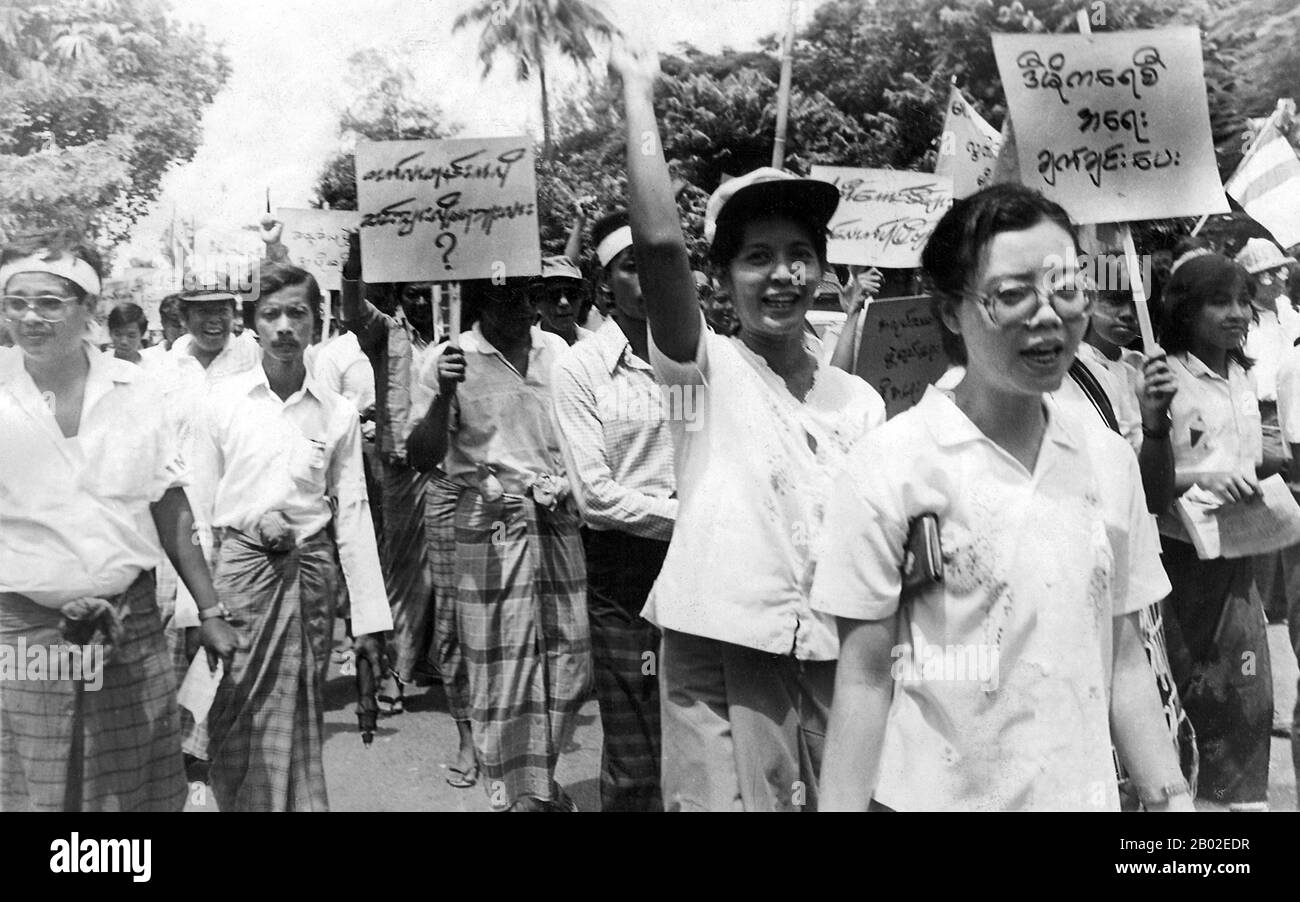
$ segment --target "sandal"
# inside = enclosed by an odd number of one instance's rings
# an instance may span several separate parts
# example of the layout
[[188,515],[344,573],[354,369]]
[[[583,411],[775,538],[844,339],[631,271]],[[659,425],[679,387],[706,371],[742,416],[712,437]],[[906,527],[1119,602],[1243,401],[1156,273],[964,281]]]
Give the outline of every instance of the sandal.
[[448,766],[449,775],[446,779],[447,783],[454,788],[462,789],[472,787],[477,784],[477,778],[479,770],[478,765],[473,765],[466,771],[454,766]]

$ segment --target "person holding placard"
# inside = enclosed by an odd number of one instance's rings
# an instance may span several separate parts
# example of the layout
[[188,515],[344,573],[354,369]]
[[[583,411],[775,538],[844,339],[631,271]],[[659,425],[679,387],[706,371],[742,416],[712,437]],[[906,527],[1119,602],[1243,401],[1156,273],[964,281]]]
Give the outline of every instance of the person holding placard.
[[[1143,650],[1137,612],[1168,593],[1135,457],[1126,442],[1095,417],[1068,414],[1051,396],[1065,377],[1087,325],[1091,296],[1078,268],[1074,228],[1062,207],[1019,185],[999,185],[957,201],[938,224],[923,252],[923,266],[933,286],[937,314],[967,372],[951,393],[931,387],[920,403],[870,434],[853,449],[828,506],[812,596],[815,609],[838,617],[841,651],[822,778],[826,808],[865,811],[872,802],[893,810],[1119,810],[1111,741],[1149,809],[1190,810],[1191,799],[1166,731],[1152,673]],[[907,563],[917,553],[932,564]]]
[[362,465],[359,421],[354,407],[340,396],[319,386],[302,359],[320,317],[321,294],[311,274],[295,266],[271,262],[261,266],[254,322],[262,347],[261,365],[212,387],[197,419],[194,455],[198,504],[219,548],[215,581],[225,617],[247,643],[248,653],[236,654],[209,712],[212,787],[222,811],[328,811],[322,756],[324,707],[323,692],[333,634],[338,581],[347,582],[356,652],[381,673],[383,634],[392,627],[369,508]]
[[709,200],[705,228],[712,264],[733,305],[740,332],[731,338],[710,331],[701,312],[652,103],[659,62],[652,52],[615,45],[610,70],[622,80],[627,136],[631,231],[651,336],[650,359],[660,380],[672,391],[693,399],[693,416],[671,418],[679,499],[678,518],[663,567],[642,615],[664,632],[659,663],[663,742],[663,797],[666,810],[815,810],[818,803],[818,770],[838,648],[830,619],[811,610],[808,593],[823,505],[831,488],[831,474],[854,441],[884,421],[884,402],[868,384],[840,370],[822,366],[805,343],[805,317],[826,268],[827,225],[840,199],[833,185],[766,168],[723,183]]
[[[1237,810],[1266,810],[1273,692],[1265,619],[1253,582],[1252,558],[1201,560],[1174,505],[1160,516],[1164,565],[1173,587],[1165,606],[1168,654],[1182,700],[1197,734],[1201,765],[1198,795]],[[1185,260],[1165,286],[1162,339],[1179,386],[1172,407],[1172,434],[1178,494],[1194,489],[1210,493],[1224,504],[1248,504],[1260,493],[1259,474],[1264,464],[1260,406],[1248,373],[1253,363],[1242,349],[1253,317],[1248,275],[1241,266],[1213,252]]]
[[516,810],[577,810],[555,779],[555,769],[589,689],[591,666],[583,548],[552,411],[555,363],[569,350],[562,339],[535,326],[542,285],[530,276],[464,284],[463,290],[480,301],[481,321],[433,352],[421,368],[417,383],[433,399],[406,442],[414,465],[426,471],[440,466],[460,491],[455,512],[455,596],[457,638],[466,668],[469,710],[478,768],[494,808]]

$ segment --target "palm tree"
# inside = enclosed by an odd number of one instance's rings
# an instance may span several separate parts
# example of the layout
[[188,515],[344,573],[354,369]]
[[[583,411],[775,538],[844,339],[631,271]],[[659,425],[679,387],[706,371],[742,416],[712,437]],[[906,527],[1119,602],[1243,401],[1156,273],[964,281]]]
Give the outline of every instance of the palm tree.
[[602,10],[590,0],[478,0],[471,9],[457,17],[453,24],[453,33],[472,23],[483,23],[478,52],[486,78],[499,51],[514,55],[517,81],[527,81],[535,68],[541,91],[543,130],[543,157],[550,157],[552,143],[545,55],[552,47],[578,64],[587,66],[596,55],[590,39],[592,33],[607,40],[620,31]]

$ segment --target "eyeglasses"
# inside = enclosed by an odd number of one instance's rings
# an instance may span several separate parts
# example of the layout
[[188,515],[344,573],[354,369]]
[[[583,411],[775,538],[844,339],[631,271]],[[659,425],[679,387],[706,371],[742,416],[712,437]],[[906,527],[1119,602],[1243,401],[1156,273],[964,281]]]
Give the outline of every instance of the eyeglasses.
[[1085,280],[1075,278],[1062,281],[1048,288],[1023,282],[1003,282],[990,292],[965,292],[970,296],[980,302],[996,327],[1005,327],[1029,321],[1043,303],[1048,302],[1062,320],[1077,320],[1086,316],[1092,309],[1094,294]]
[[3,308],[5,316],[14,320],[21,320],[30,309],[42,320],[48,322],[61,322],[66,320],[71,305],[77,302],[78,298],[53,295],[40,295],[29,297],[18,295],[4,295],[3,300]]
[[1263,272],[1258,275],[1259,284],[1266,286],[1272,285],[1275,281],[1279,284],[1284,285],[1288,283],[1290,274],[1288,269],[1281,269],[1274,272]]

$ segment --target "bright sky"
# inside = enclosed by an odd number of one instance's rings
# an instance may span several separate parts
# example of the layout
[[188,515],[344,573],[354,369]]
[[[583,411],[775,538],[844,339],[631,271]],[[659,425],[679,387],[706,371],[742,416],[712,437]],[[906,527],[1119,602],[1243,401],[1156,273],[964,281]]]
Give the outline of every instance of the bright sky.
[[[525,132],[541,135],[537,86],[517,84],[509,61],[500,57],[486,82],[476,55],[479,28],[474,25],[452,36],[451,22],[472,0],[188,0],[173,0],[177,18],[203,25],[210,39],[223,43],[233,69],[226,86],[205,115],[203,143],[192,161],[168,173],[155,211],[136,226],[131,244],[116,255],[122,265],[129,256],[153,257],[157,252],[159,236],[175,211],[182,218],[196,217],[199,228],[238,241],[240,228],[261,216],[268,187],[273,206],[306,207],[319,168],[340,145],[337,127],[340,113],[353,96],[346,82],[348,56],[363,48],[389,48],[397,55],[409,52],[421,95],[440,105],[450,119],[464,123],[464,136],[503,136]],[[605,8],[629,33],[643,35],[666,51],[686,41],[709,51],[752,48],[759,38],[783,29],[789,0],[605,0]],[[555,75],[560,90],[577,76],[567,63]],[[798,14],[802,21],[821,0],[803,0]],[[251,251],[261,246],[253,233],[243,233]],[[604,77],[604,63],[592,65],[596,77]]]

